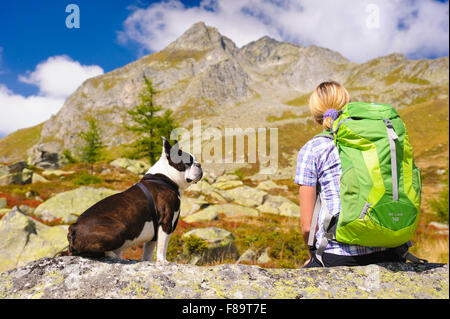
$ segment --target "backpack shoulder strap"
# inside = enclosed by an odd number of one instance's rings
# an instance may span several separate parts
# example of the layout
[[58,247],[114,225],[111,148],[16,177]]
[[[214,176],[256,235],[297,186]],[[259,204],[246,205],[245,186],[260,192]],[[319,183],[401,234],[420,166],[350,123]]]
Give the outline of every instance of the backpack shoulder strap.
[[317,138],[322,137],[327,138],[333,140],[334,140],[334,138],[330,131],[326,130],[325,130],[320,133],[314,136],[313,138]]

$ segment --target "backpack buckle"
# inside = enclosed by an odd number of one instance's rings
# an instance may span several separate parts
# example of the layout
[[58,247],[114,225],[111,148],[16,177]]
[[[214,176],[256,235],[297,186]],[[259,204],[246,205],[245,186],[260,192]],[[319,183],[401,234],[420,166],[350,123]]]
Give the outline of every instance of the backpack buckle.
[[[369,213],[369,209],[371,209],[372,203],[370,203],[366,202],[363,208],[359,217],[359,218],[364,220],[365,221],[370,221],[372,218],[371,214]],[[366,215],[370,216],[369,217],[369,219],[365,219]]]

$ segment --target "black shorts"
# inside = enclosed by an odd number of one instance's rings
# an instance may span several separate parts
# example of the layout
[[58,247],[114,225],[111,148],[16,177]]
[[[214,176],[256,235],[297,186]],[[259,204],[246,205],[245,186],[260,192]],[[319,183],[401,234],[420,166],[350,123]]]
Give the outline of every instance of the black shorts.
[[[372,264],[387,262],[405,262],[406,260],[399,255],[394,249],[386,249],[388,250],[362,255],[352,256],[348,256],[325,253],[322,254],[322,260],[325,267],[346,266],[362,266]],[[317,259],[315,255],[315,250],[311,250],[311,259],[309,263],[302,268],[324,267]]]

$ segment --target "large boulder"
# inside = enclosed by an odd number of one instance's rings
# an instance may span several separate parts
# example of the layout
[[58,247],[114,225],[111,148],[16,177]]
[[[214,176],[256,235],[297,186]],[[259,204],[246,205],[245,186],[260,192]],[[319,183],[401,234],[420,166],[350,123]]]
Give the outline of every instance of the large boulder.
[[233,200],[235,202],[238,204],[249,207],[256,207],[262,204],[267,196],[269,196],[267,192],[250,187],[245,185],[240,187],[235,188],[225,191]]
[[150,167],[150,165],[145,162],[141,160],[136,160],[125,158],[118,158],[110,163],[110,165],[117,167],[121,167],[126,169],[137,175],[142,175],[146,173]]
[[224,190],[237,187],[243,185],[243,182],[239,180],[239,176],[232,174],[224,174],[226,175],[219,176],[212,185],[214,187],[219,189]]
[[60,223],[71,223],[75,221],[81,213],[82,213],[88,208],[104,198],[112,195],[118,193],[118,191],[106,188],[96,188],[83,186],[73,190],[60,193],[52,197],[37,207],[33,214],[35,215],[44,221],[52,221],[60,218]]
[[210,262],[221,262],[228,259],[237,260],[239,256],[237,249],[234,243],[234,237],[232,233],[226,230],[215,227],[207,227],[205,228],[197,228],[183,234],[182,237],[185,241],[191,236],[197,237],[204,241],[206,245],[205,249],[201,251],[198,255],[191,256],[190,263],[197,264],[202,264]]
[[203,180],[201,180],[195,184],[191,185],[188,189],[189,192],[193,192],[201,194],[208,195],[216,191],[216,189],[212,187],[209,183]]
[[280,214],[278,215],[293,217],[300,217],[300,207],[296,204],[288,199],[282,196],[267,195],[263,204],[256,207],[258,210],[263,213]]
[[[174,299],[213,299],[217,298],[238,299],[316,299],[321,298],[338,299],[449,299],[449,264],[439,264],[417,265],[402,263],[390,263],[357,267],[344,267],[297,269],[267,269],[256,266],[237,264],[223,264],[215,266],[198,266],[186,264],[168,263],[164,264],[144,261],[105,258],[100,260],[71,256],[65,256],[54,258],[45,258],[32,262],[24,267],[7,271],[0,274],[0,298],[30,299],[34,298],[85,299],[123,298]],[[181,310],[177,307],[169,307],[166,314],[172,317],[178,317]],[[270,307],[270,313],[282,312],[283,303],[277,303]],[[275,309],[276,304],[280,305]]]
[[225,190],[237,187],[243,185],[243,182],[239,180],[229,180],[227,181],[221,181],[213,183],[212,186],[219,189],[224,190]]
[[217,213],[222,213],[226,215],[227,216],[250,216],[257,217],[259,214],[257,210],[253,208],[230,203],[226,203],[228,204],[223,204],[211,205],[209,206],[205,209],[203,211],[209,210],[210,211],[214,211]]
[[181,196],[180,211],[180,216],[183,217],[189,216],[202,208],[206,207],[209,203],[201,196],[197,198],[193,198],[185,196]]
[[44,257],[52,257],[68,245],[67,236],[67,226],[55,226],[51,227],[36,221],[25,215],[17,209],[13,209],[0,220],[0,272],[13,268],[22,266],[34,260]]
[[9,208],[0,208],[0,218],[4,215],[5,215],[11,211],[11,209]]
[[211,209],[209,209],[209,207],[190,215],[183,218],[184,221],[188,223],[201,222],[206,222],[214,220],[218,218],[218,214],[216,210]]
[[57,169],[62,167],[68,164],[68,160],[60,152],[60,144],[56,142],[49,142],[47,143],[37,144],[31,148],[28,152],[28,158],[27,160],[28,164],[33,165],[40,168],[47,169]]
[[0,185],[9,185],[11,184],[22,185],[31,183],[33,174],[33,171],[29,169],[27,163],[24,161],[20,161],[9,165],[0,165]]
[[264,191],[268,191],[276,189],[285,190],[286,190],[289,188],[285,185],[281,185],[277,184],[271,180],[267,180],[259,183],[256,187],[256,188]]

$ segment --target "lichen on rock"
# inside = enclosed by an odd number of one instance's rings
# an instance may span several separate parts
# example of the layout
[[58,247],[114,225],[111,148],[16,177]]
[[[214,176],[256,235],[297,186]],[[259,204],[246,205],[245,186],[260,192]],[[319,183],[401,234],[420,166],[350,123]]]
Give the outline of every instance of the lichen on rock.
[[180,298],[184,299],[201,298],[291,298],[392,298],[449,299],[449,287],[448,264],[437,264],[419,265],[394,263],[354,267],[317,268],[305,269],[267,269],[256,266],[237,264],[223,264],[216,266],[199,266],[171,263],[164,264],[144,261],[109,259],[88,259],[80,257],[65,256],[54,258],[44,258],[33,262],[23,267],[0,273],[0,298]]

